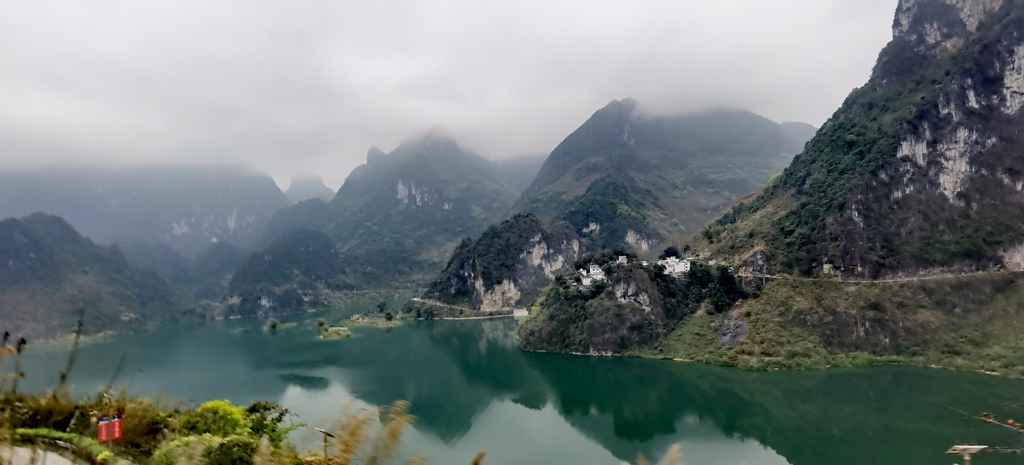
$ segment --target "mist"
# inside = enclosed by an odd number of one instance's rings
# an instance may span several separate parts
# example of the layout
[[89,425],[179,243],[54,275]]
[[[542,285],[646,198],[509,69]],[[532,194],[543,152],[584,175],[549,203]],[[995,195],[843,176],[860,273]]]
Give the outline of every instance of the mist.
[[467,148],[493,159],[546,153],[597,109],[613,99],[633,96],[648,113],[667,114],[721,106],[745,108],[777,121],[799,121],[820,125],[836,110],[848,93],[866,80],[879,50],[889,39],[896,0],[693,1],[523,1],[502,3],[447,0],[376,2],[153,1],[149,2],[4,1],[0,3],[0,170],[60,165],[243,164],[270,173],[284,188],[293,175],[316,174],[336,189],[372,145],[389,152],[407,135],[440,126]]

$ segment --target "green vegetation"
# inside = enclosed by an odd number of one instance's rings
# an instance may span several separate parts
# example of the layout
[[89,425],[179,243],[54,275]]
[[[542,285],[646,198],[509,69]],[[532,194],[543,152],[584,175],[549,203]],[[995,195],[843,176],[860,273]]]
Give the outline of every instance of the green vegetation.
[[634,257],[628,265],[614,263],[620,252],[588,256],[576,264],[576,269],[596,264],[602,267],[608,279],[587,286],[582,284],[582,277],[573,271],[563,272],[531,307],[529,316],[520,323],[518,334],[521,347],[530,350],[581,353],[620,353],[656,340],[695,313],[713,314],[725,312],[745,294],[730,271],[723,267],[710,267],[695,262],[686,279],[679,279],[665,274],[661,265],[642,267]]
[[[208,401],[195,408],[158,404],[146,398],[131,396],[123,391],[75,401],[58,392],[35,396],[7,391],[0,395],[0,407],[5,414],[0,420],[0,443],[41,447],[57,451],[69,450],[80,460],[94,465],[143,463],[151,465],[172,465],[185,463],[201,465],[308,465],[389,464],[396,458],[403,433],[416,419],[408,412],[409,402],[401,401],[374,409],[352,409],[348,403],[328,440],[327,455],[311,451],[299,455],[287,437],[288,433],[302,426],[291,421],[293,414],[274,402],[260,401],[246,407],[234,405],[225,400]],[[112,453],[112,443],[100,444],[95,439],[97,425],[94,413],[107,412],[124,412],[123,438],[116,442],[116,454]],[[424,464],[429,457],[422,455],[407,459],[406,464]],[[472,463],[481,465],[484,454],[480,452]]]
[[[683,321],[674,331],[657,341],[628,353],[642,356],[685,359],[752,369],[798,369],[890,363],[901,363],[991,372],[1018,377],[1024,376],[1024,345],[1019,336],[1024,330],[1024,313],[1019,304],[1024,298],[1020,273],[894,282],[846,282],[834,279],[768,281],[758,298],[742,301],[728,314],[694,316]],[[723,329],[739,324],[746,325],[749,330],[744,339],[725,345]]]
[[237,271],[230,284],[230,294],[240,299],[227,310],[233,314],[250,315],[259,314],[263,309],[283,312],[294,312],[325,305],[318,297],[326,290],[340,290],[340,286],[334,278],[342,271],[341,261],[330,240],[321,232],[301,229],[288,231],[266,249],[251,255]]
[[[299,463],[291,444],[286,439],[288,432],[300,426],[291,422],[288,410],[269,402],[257,402],[247,407],[234,405],[222,400],[207,402],[194,409],[184,408],[175,404],[156,403],[147,398],[131,396],[127,391],[121,390],[75,401],[60,391],[37,396],[7,391],[0,396],[0,411],[5,412],[2,426],[15,432],[11,439],[15,443],[56,447],[50,441],[61,441],[75,445],[71,452],[90,463],[104,463],[119,458],[133,462],[169,465],[174,464],[182,453],[191,446],[204,463],[215,464],[251,463],[260,445],[261,438],[268,443],[271,453],[285,463]],[[123,412],[123,438],[117,441],[116,456],[112,454],[108,444],[99,444],[95,439],[97,425],[95,415]]]

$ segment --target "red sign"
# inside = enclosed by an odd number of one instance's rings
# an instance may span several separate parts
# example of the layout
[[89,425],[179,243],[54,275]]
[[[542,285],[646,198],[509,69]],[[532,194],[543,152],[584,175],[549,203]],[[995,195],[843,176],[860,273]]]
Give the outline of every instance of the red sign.
[[111,440],[121,440],[123,431],[122,428],[122,415],[114,415],[111,424]]
[[97,441],[100,443],[104,443],[110,441],[110,422],[108,417],[103,417],[99,419],[97,427]]

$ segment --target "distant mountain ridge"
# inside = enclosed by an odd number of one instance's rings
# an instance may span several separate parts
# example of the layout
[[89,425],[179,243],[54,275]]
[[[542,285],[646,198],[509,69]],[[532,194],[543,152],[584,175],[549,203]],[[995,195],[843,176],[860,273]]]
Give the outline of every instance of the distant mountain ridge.
[[43,214],[35,214],[19,219],[0,220],[0,274],[0,330],[31,338],[50,337],[73,332],[80,310],[86,314],[84,330],[88,333],[141,328],[146,322],[176,314],[179,302],[173,288],[155,273],[132,268],[119,249],[99,246],[81,235],[61,218]]
[[[261,243],[266,247],[291,229],[309,229],[323,232],[334,242],[341,258],[343,278],[338,286],[351,288],[405,286],[412,280],[425,281],[463,238],[477,234],[490,224],[500,220],[513,204],[516,195],[503,180],[504,167],[463,149],[449,136],[437,130],[409,138],[388,154],[374,147],[368,151],[367,162],[353,170],[331,201],[308,200],[280,211],[270,221]],[[525,167],[507,164],[518,173],[530,170],[528,162]]]
[[334,196],[335,192],[326,186],[321,178],[317,176],[302,176],[293,178],[288,188],[285,192],[286,197],[293,203],[297,203],[316,198],[328,203]]
[[119,169],[84,168],[80,169],[60,168],[0,172],[0,214],[4,217],[21,217],[39,211],[63,217],[84,235],[100,243],[164,242],[186,255],[194,255],[216,241],[227,241],[243,246],[252,245],[260,236],[267,221],[279,209],[291,204],[269,176],[244,169],[227,167],[146,167]]

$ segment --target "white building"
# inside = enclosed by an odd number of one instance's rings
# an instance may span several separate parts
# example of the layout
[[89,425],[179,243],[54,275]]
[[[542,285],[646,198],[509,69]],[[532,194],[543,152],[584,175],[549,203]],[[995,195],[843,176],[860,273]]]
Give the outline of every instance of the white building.
[[590,267],[589,276],[595,280],[602,281],[606,279],[605,275],[603,271],[600,266],[595,264],[591,264]]
[[628,257],[626,256],[618,256],[617,259],[617,263],[620,264],[628,264]]
[[665,267],[666,273],[672,275],[681,275],[689,272],[691,268],[691,262],[686,259],[680,259],[677,257],[669,257],[661,261],[657,262],[664,267]]
[[591,286],[593,283],[593,278],[589,277],[583,277],[582,280],[582,285],[585,286]]

